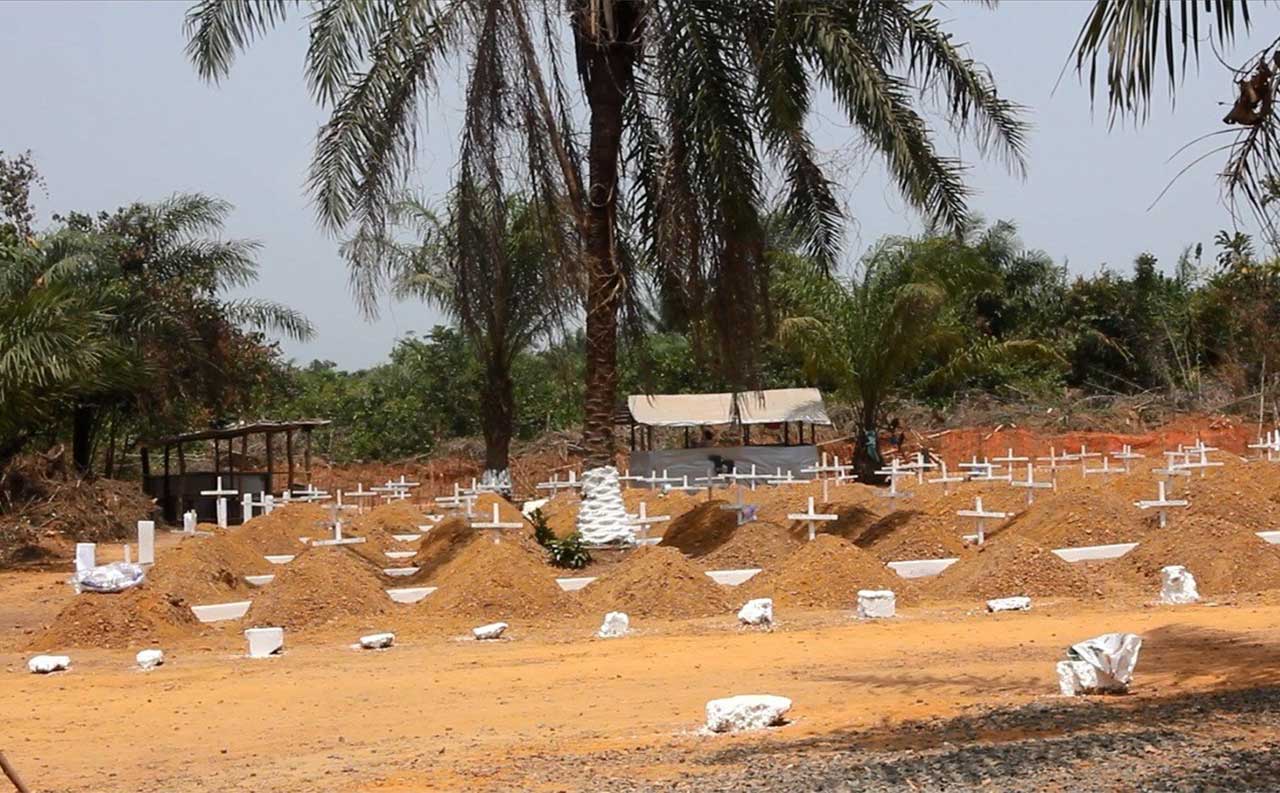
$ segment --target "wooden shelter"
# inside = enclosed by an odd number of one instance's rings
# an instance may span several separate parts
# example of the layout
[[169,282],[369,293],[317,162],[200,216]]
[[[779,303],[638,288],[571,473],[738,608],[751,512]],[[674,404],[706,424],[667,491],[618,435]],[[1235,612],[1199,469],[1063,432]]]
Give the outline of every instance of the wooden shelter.
[[[227,486],[241,492],[265,492],[274,494],[309,483],[311,479],[312,431],[331,422],[317,418],[282,422],[262,421],[190,432],[140,443],[143,490],[159,501],[165,521],[176,522],[181,514],[194,507],[202,519],[212,514],[213,502],[198,495],[221,477]],[[240,441],[240,461],[247,461],[249,436],[264,435],[265,469],[249,470],[248,466],[236,467],[234,443]],[[212,471],[188,471],[186,451],[190,444],[206,441],[212,443]],[[276,445],[279,436],[284,438],[284,479],[282,487],[277,488]],[[160,452],[162,460],[162,474],[152,475],[152,450]],[[301,433],[301,480],[295,458],[295,434]],[[176,474],[172,468],[176,456]],[[239,506],[237,502],[233,511],[238,513]]]

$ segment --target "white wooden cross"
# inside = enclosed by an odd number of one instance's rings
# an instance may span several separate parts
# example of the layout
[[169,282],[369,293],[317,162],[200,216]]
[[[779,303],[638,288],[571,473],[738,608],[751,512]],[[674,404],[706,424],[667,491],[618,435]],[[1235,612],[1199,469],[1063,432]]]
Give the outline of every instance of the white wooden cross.
[[1269,430],[1264,437],[1259,437],[1257,442],[1247,445],[1251,449],[1265,450],[1266,460],[1270,462],[1275,460],[1275,454],[1280,451],[1280,429],[1276,430]]
[[329,520],[317,522],[318,526],[324,527],[331,525],[333,532],[332,538],[324,540],[311,540],[309,544],[313,546],[328,546],[361,544],[365,543],[367,538],[363,537],[347,537],[343,535],[341,514],[343,509],[353,509],[351,505],[344,506],[337,502],[328,505]]
[[974,455],[969,462],[960,462],[957,467],[965,470],[968,477],[975,480],[981,480],[989,478],[993,474],[994,465],[985,458],[981,462]]
[[[511,530],[523,528],[523,522],[503,522],[500,518],[498,503],[492,504],[492,519],[489,521],[483,521],[471,520],[471,527],[474,529],[489,529],[502,530],[506,529]],[[500,532],[493,537],[496,544],[500,541]]]
[[828,464],[827,452],[822,452],[821,461],[813,465],[802,468],[801,473],[812,474],[822,482],[822,496],[824,503],[829,503],[829,484],[831,477],[825,474],[836,474],[837,483],[843,482],[842,477],[846,468],[840,464],[839,456],[832,455],[832,463]]
[[803,513],[792,513],[787,515],[787,519],[795,521],[805,521],[808,529],[808,538],[811,542],[815,539],[816,531],[816,522],[825,522],[838,520],[839,516],[835,514],[826,514],[816,513],[814,499],[813,497],[808,497],[808,510]]
[[1190,448],[1186,452],[1189,457],[1198,453],[1198,458],[1181,463],[1179,467],[1185,469],[1200,469],[1200,478],[1204,478],[1206,469],[1213,467],[1220,467],[1225,464],[1220,461],[1209,461],[1206,454],[1210,451],[1217,451],[1214,448],[1201,446]]
[[292,492],[292,496],[297,500],[309,503],[327,500],[332,496],[326,491],[316,489],[313,484],[309,483],[304,489]]
[[472,493],[465,493],[455,481],[453,488],[453,495],[447,496],[436,497],[435,502],[447,508],[457,510],[462,510],[465,506],[465,511],[468,519],[473,518],[473,508],[478,496]]
[[924,484],[924,474],[926,470],[931,470],[937,467],[937,464],[930,460],[926,460],[925,456],[923,452],[917,451],[912,462],[903,466],[904,469],[911,470],[915,472],[917,484]]
[[1121,452],[1113,452],[1111,456],[1115,459],[1122,461],[1124,468],[1126,474],[1130,472],[1130,462],[1136,460],[1145,458],[1143,454],[1133,452],[1130,444],[1123,444]]
[[1159,518],[1159,528],[1165,528],[1167,524],[1166,512],[1168,508],[1175,507],[1185,508],[1189,506],[1189,501],[1185,499],[1169,499],[1166,494],[1166,486],[1164,480],[1158,480],[1158,497],[1154,500],[1145,500],[1134,502],[1137,507],[1142,510],[1157,509]]
[[1051,446],[1050,453],[1047,457],[1043,456],[1035,458],[1037,462],[1047,462],[1050,470],[1055,471],[1059,468],[1061,463],[1073,462],[1078,458],[1074,455],[1069,453],[1057,454],[1055,447]]
[[949,495],[950,491],[950,485],[953,483],[960,483],[965,481],[965,476],[956,474],[948,474],[948,470],[945,461],[940,462],[940,476],[925,481],[931,484],[941,483],[944,487],[944,495]]
[[1030,458],[1021,456],[1015,456],[1011,447],[1006,449],[1006,455],[1003,457],[992,458],[992,462],[1002,464],[1007,470],[1010,476],[1009,482],[1012,482],[1013,464],[1018,463],[1028,462]]
[[228,527],[227,514],[227,496],[232,496],[237,495],[239,491],[228,488],[224,489],[221,476],[216,478],[216,489],[200,491],[201,495],[210,496],[216,496],[216,520],[219,527],[224,529]]
[[[576,489],[580,487],[581,483],[576,476],[576,471],[570,469],[567,480],[560,480],[558,473],[553,472],[551,479],[545,482],[537,483],[535,489],[551,491],[553,495],[564,489]],[[643,477],[636,477],[628,476],[626,477],[619,477],[620,480],[635,481],[643,481]]]
[[1088,458],[1095,457],[1102,457],[1102,452],[1088,452],[1086,446],[1082,444],[1079,451],[1072,455],[1081,462],[1082,475],[1086,471],[1088,463]]
[[904,469],[900,464],[899,460],[895,458],[891,462],[890,467],[874,472],[879,476],[884,476],[889,478],[890,482],[890,488],[888,492],[878,494],[882,497],[892,499],[910,497],[909,493],[897,491],[897,479],[905,477],[912,477],[915,475],[912,471]]
[[971,510],[959,510],[956,514],[961,517],[974,518],[976,525],[976,534],[963,537],[967,540],[975,538],[978,545],[983,545],[985,541],[985,521],[989,519],[996,520],[1002,520],[1008,517],[1009,513],[984,510],[981,496],[977,496],[975,502],[975,507]]
[[737,525],[741,526],[750,521],[748,516],[754,514],[755,506],[747,504],[743,499],[743,488],[740,480],[736,482],[735,493],[735,501],[728,503],[719,505],[719,509],[733,511],[736,513]]
[[1110,475],[1121,475],[1127,473],[1127,469],[1121,468],[1111,468],[1109,464],[1110,457],[1102,457],[1102,467],[1093,469],[1087,467],[1087,463],[1082,462],[1082,475],[1101,475],[1105,476]]
[[1053,489],[1055,485],[1053,481],[1045,481],[1039,482],[1034,480],[1034,467],[1031,462],[1027,462],[1026,467],[1026,479],[1021,481],[1015,480],[1010,482],[1011,486],[1016,487],[1025,488],[1027,495],[1026,504],[1031,505],[1034,501],[1034,492],[1038,489]]
[[363,483],[360,483],[355,490],[348,491],[344,494],[346,498],[353,500],[357,509],[358,513],[363,513],[366,508],[366,501],[379,496],[375,491],[364,489]]
[[701,492],[708,488],[705,486],[694,483],[690,483],[688,475],[682,475],[680,484],[670,489],[678,490],[690,494]]
[[244,493],[242,497],[242,514],[243,522],[247,522],[253,517],[255,508],[259,510],[259,514],[266,514],[270,511],[268,508],[269,503],[274,500],[269,494],[261,493],[256,501],[251,493]]
[[670,515],[650,516],[647,513],[647,509],[646,502],[642,501],[639,504],[638,513],[628,514],[628,518],[633,525],[637,527],[641,536],[646,538],[648,531],[648,526],[670,520]]

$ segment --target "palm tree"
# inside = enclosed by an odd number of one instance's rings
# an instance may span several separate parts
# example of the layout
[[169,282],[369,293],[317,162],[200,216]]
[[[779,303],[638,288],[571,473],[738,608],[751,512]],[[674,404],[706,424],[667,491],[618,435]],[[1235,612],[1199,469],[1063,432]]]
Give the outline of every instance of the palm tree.
[[[1000,276],[973,247],[952,238],[933,237],[920,240],[893,237],[875,246],[862,261],[857,275],[847,279],[832,277],[810,263],[794,260],[779,276],[778,290],[787,316],[779,323],[779,341],[802,359],[808,378],[859,409],[854,463],[863,481],[874,481],[880,460],[875,444],[882,410],[891,394],[910,375],[917,375],[925,385],[954,380],[990,369],[995,363],[1017,356],[1052,358],[1053,354],[1038,342],[997,339],[966,333],[967,297],[996,287]],[[927,360],[932,368],[921,373]]]
[[[714,317],[727,361],[749,365],[758,306],[767,286],[763,225],[767,176],[779,174],[789,223],[815,259],[829,266],[837,258],[842,218],[835,192],[805,126],[820,90],[829,93],[860,137],[883,157],[892,178],[911,204],[930,218],[957,225],[966,213],[962,163],[939,152],[920,106],[935,106],[953,127],[1020,170],[1025,131],[1016,106],[999,95],[990,76],[955,45],[926,6],[907,0],[705,0],[569,0],[563,3],[496,0],[319,0],[311,4],[306,75],[313,96],[332,113],[319,133],[309,181],[323,225],[336,230],[353,223],[380,229],[413,161],[416,130],[450,58],[466,58],[468,78],[458,178],[501,196],[502,175],[518,173],[531,196],[556,203],[571,221],[572,238],[558,248],[564,265],[584,274],[586,284],[584,438],[589,463],[608,464],[613,459],[619,317],[644,266],[665,282],[684,284],[696,311]],[[268,0],[198,0],[187,16],[188,54],[203,78],[225,78],[236,53],[286,18],[294,4]],[[571,59],[580,84],[587,128],[581,131],[564,64]],[[624,243],[630,230],[643,242],[631,258]],[[735,380],[746,380],[745,368],[730,367]]]
[[119,413],[140,424],[139,431],[175,431],[192,419],[191,408],[195,404],[216,415],[245,395],[237,367],[243,364],[242,347],[257,345],[245,337],[243,328],[274,332],[301,340],[311,337],[314,328],[303,315],[278,303],[254,298],[226,300],[225,290],[249,285],[256,279],[258,242],[220,238],[231,206],[224,201],[197,194],[180,194],[154,204],[136,204],[94,217],[76,213],[61,219],[66,226],[53,237],[68,240],[72,254],[39,276],[40,283],[52,283],[88,294],[104,294],[111,307],[111,334],[120,346],[130,349],[136,366],[147,374],[126,386],[80,390],[71,412],[73,462],[82,473],[91,470],[94,442],[106,418]]
[[[481,425],[485,440],[486,480],[509,487],[509,451],[516,424],[515,384],[511,373],[517,356],[529,350],[539,338],[551,336],[578,300],[578,290],[555,264],[557,235],[547,230],[559,220],[551,209],[517,197],[501,200],[465,192],[454,197],[443,219],[418,199],[408,198],[394,205],[389,216],[395,226],[405,228],[418,237],[415,242],[403,243],[393,234],[359,234],[343,246],[343,255],[350,262],[356,294],[367,314],[376,314],[378,296],[387,281],[394,297],[418,297],[439,306],[458,325],[483,364],[484,384],[481,393]],[[489,236],[472,234],[476,226],[463,220],[469,214],[486,216],[483,226],[503,228],[500,244],[492,246]]]
[[[1163,72],[1171,100],[1185,76],[1189,56],[1198,64],[1202,37],[1219,49],[1223,49],[1248,32],[1252,24],[1248,0],[1095,0],[1073,46],[1077,72],[1083,76],[1087,70],[1090,92],[1096,92],[1100,58],[1103,54],[1108,104],[1112,120],[1126,116],[1145,121],[1149,113],[1152,91]],[[1280,137],[1275,117],[1276,73],[1280,68],[1280,38],[1236,66],[1228,66],[1236,93],[1227,103],[1232,108],[1221,121],[1232,126],[1190,142],[1185,148],[1219,134],[1234,135],[1232,141],[1196,157],[1184,170],[1210,156],[1227,151],[1228,160],[1220,175],[1233,215],[1239,199],[1245,202],[1272,237],[1276,230],[1268,209],[1280,195]]]

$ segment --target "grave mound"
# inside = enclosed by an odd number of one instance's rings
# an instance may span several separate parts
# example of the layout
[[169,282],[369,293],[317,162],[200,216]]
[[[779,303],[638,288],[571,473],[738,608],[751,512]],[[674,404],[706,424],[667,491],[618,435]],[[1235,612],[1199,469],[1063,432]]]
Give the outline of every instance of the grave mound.
[[554,495],[545,505],[540,508],[548,526],[557,537],[564,537],[576,531],[576,518],[581,502],[580,495],[574,490],[562,490]]
[[384,535],[418,533],[418,526],[427,524],[424,511],[416,505],[402,501],[394,501],[377,505],[363,514],[357,516],[350,521],[352,533],[358,536],[364,536],[359,532],[377,530]]
[[200,625],[190,610],[190,606],[248,599],[252,596],[243,576],[266,572],[270,566],[255,549],[243,543],[236,533],[211,527],[212,537],[185,537],[177,547],[163,553],[148,571],[145,581],[137,587],[118,594],[85,593],[74,597],[32,646],[87,646],[115,648],[179,638],[196,632]]
[[661,546],[672,548],[687,556],[700,557],[707,555],[728,542],[738,528],[736,513],[732,510],[720,508],[729,502],[719,499],[704,501],[678,517],[671,520],[662,536]]
[[899,603],[911,601],[913,594],[906,582],[891,571],[875,556],[838,537],[820,534],[811,542],[807,542],[792,554],[777,568],[765,570],[741,586],[743,600],[765,597],[773,598],[776,606],[799,608],[831,609],[852,608],[856,605],[857,591],[861,589],[891,589],[897,594]]
[[329,510],[321,505],[312,503],[291,503],[274,509],[270,514],[260,515],[232,530],[236,535],[263,554],[297,554],[301,548],[300,537],[314,537],[325,534],[329,519]]
[[419,543],[417,552],[411,561],[404,562],[405,566],[416,566],[420,569],[412,578],[413,585],[424,582],[433,576],[436,570],[448,564],[468,545],[479,537],[480,533],[469,525],[465,518],[452,516],[443,520],[432,528]]
[[710,553],[697,559],[698,566],[710,570],[777,566],[801,545],[802,541],[781,525],[765,521],[753,521],[737,528],[728,540]]
[[[670,520],[649,525],[646,534],[652,537],[663,535],[676,519],[705,502],[705,494],[687,494],[682,491],[669,491],[665,493],[653,489],[632,487],[623,489],[623,500],[628,512],[634,514],[638,512],[640,503],[645,501],[647,514],[654,516],[668,516]],[[559,537],[565,537],[577,530],[576,519],[581,503],[580,495],[575,491],[560,491],[541,510],[551,530]]]
[[1169,565],[1183,565],[1193,574],[1201,594],[1218,595],[1280,588],[1280,547],[1267,543],[1247,528],[1219,519],[1197,516],[1171,525],[1164,533],[1150,535],[1128,554],[1108,564],[1108,570],[1127,570],[1142,582],[1144,592],[1154,595],[1160,591],[1160,568]]
[[476,500],[473,510],[474,515],[481,521],[488,522],[492,520],[493,506],[497,504],[499,511],[499,521],[505,523],[513,523],[518,522],[531,529],[532,526],[518,508],[500,495],[491,493],[480,493]]
[[561,617],[573,615],[577,611],[574,599],[562,591],[555,581],[555,572],[545,561],[545,552],[533,542],[518,533],[502,533],[500,542],[494,543],[492,534],[472,532],[473,539],[456,548],[452,558],[439,565],[423,581],[440,588],[422,604],[428,613],[454,620],[500,620]]
[[924,592],[933,600],[982,600],[1013,596],[1046,597],[1085,597],[1101,595],[1103,590],[1093,585],[1088,576],[1034,541],[1006,531],[945,570],[939,576],[924,582]]
[[1038,494],[1035,503],[1009,521],[1008,526],[1016,529],[1017,533],[1047,548],[1057,548],[1139,541],[1151,531],[1150,521],[1132,503],[1137,500],[1155,498],[1155,485],[1151,480],[1134,476],[1087,477],[1081,482],[1078,472],[1063,472],[1059,492]]
[[732,605],[725,588],[715,583],[674,548],[658,546],[637,548],[628,557],[582,591],[586,611],[603,613],[619,611],[635,616],[659,618],[688,618],[714,616],[732,612]]
[[387,614],[393,604],[385,593],[386,583],[370,563],[344,546],[310,548],[301,553],[290,563],[277,568],[275,580],[254,593],[252,606],[244,621],[245,627],[283,627],[289,630],[316,628],[329,623],[355,621],[363,627],[377,628],[372,619]]
[[953,558],[962,556],[965,552],[963,535],[973,532],[971,528],[947,520],[945,516],[920,513],[908,509],[891,512],[878,521],[854,543],[867,550],[884,562],[922,559]]

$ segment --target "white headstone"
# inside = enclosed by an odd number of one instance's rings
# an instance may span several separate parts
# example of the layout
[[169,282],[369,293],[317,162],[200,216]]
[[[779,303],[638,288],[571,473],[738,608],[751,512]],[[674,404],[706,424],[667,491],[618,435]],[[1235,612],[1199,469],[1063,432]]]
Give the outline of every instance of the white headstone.
[[362,636],[359,640],[359,646],[364,649],[383,649],[390,648],[394,643],[395,637],[394,633],[384,632]]
[[986,601],[987,612],[1020,611],[1025,611],[1031,609],[1031,601],[1029,597],[1023,596],[1016,596],[1012,597],[999,598]]
[[761,626],[773,626],[773,601],[769,598],[759,598],[750,600],[741,608],[737,615],[739,622],[744,625]]
[[244,633],[248,642],[248,654],[250,658],[264,658],[281,652],[284,644],[284,629],[280,627],[247,628]]
[[1162,578],[1161,603],[1178,605],[1198,602],[1200,598],[1195,580],[1191,573],[1184,566],[1166,566],[1161,569]]
[[895,617],[896,612],[896,599],[894,593],[888,590],[860,590],[857,594],[857,616],[861,619],[878,619]]
[[183,531],[185,534],[192,535],[196,533],[198,522],[198,517],[196,511],[192,510],[183,513]]
[[732,697],[712,700],[706,703],[706,729],[716,733],[737,732],[747,730],[757,730],[780,724],[792,705],[791,700],[785,697],[770,695],[740,695]]
[[624,637],[629,631],[629,618],[627,614],[622,612],[610,612],[605,615],[604,620],[596,635],[599,639]]
[[75,567],[76,573],[81,573],[91,569],[96,566],[96,543],[77,543],[75,550]]
[[144,565],[155,564],[155,521],[138,521],[137,526],[138,558],[138,563]]
[[145,649],[137,653],[135,659],[139,668],[143,670],[149,670],[161,665],[164,663],[164,654],[162,650],[158,649]]
[[501,636],[509,626],[504,622],[497,622],[478,627],[471,630],[476,640],[495,640],[501,637]]
[[59,671],[63,671],[69,668],[71,661],[70,656],[38,655],[28,660],[28,666],[29,672],[36,674],[47,674]]

